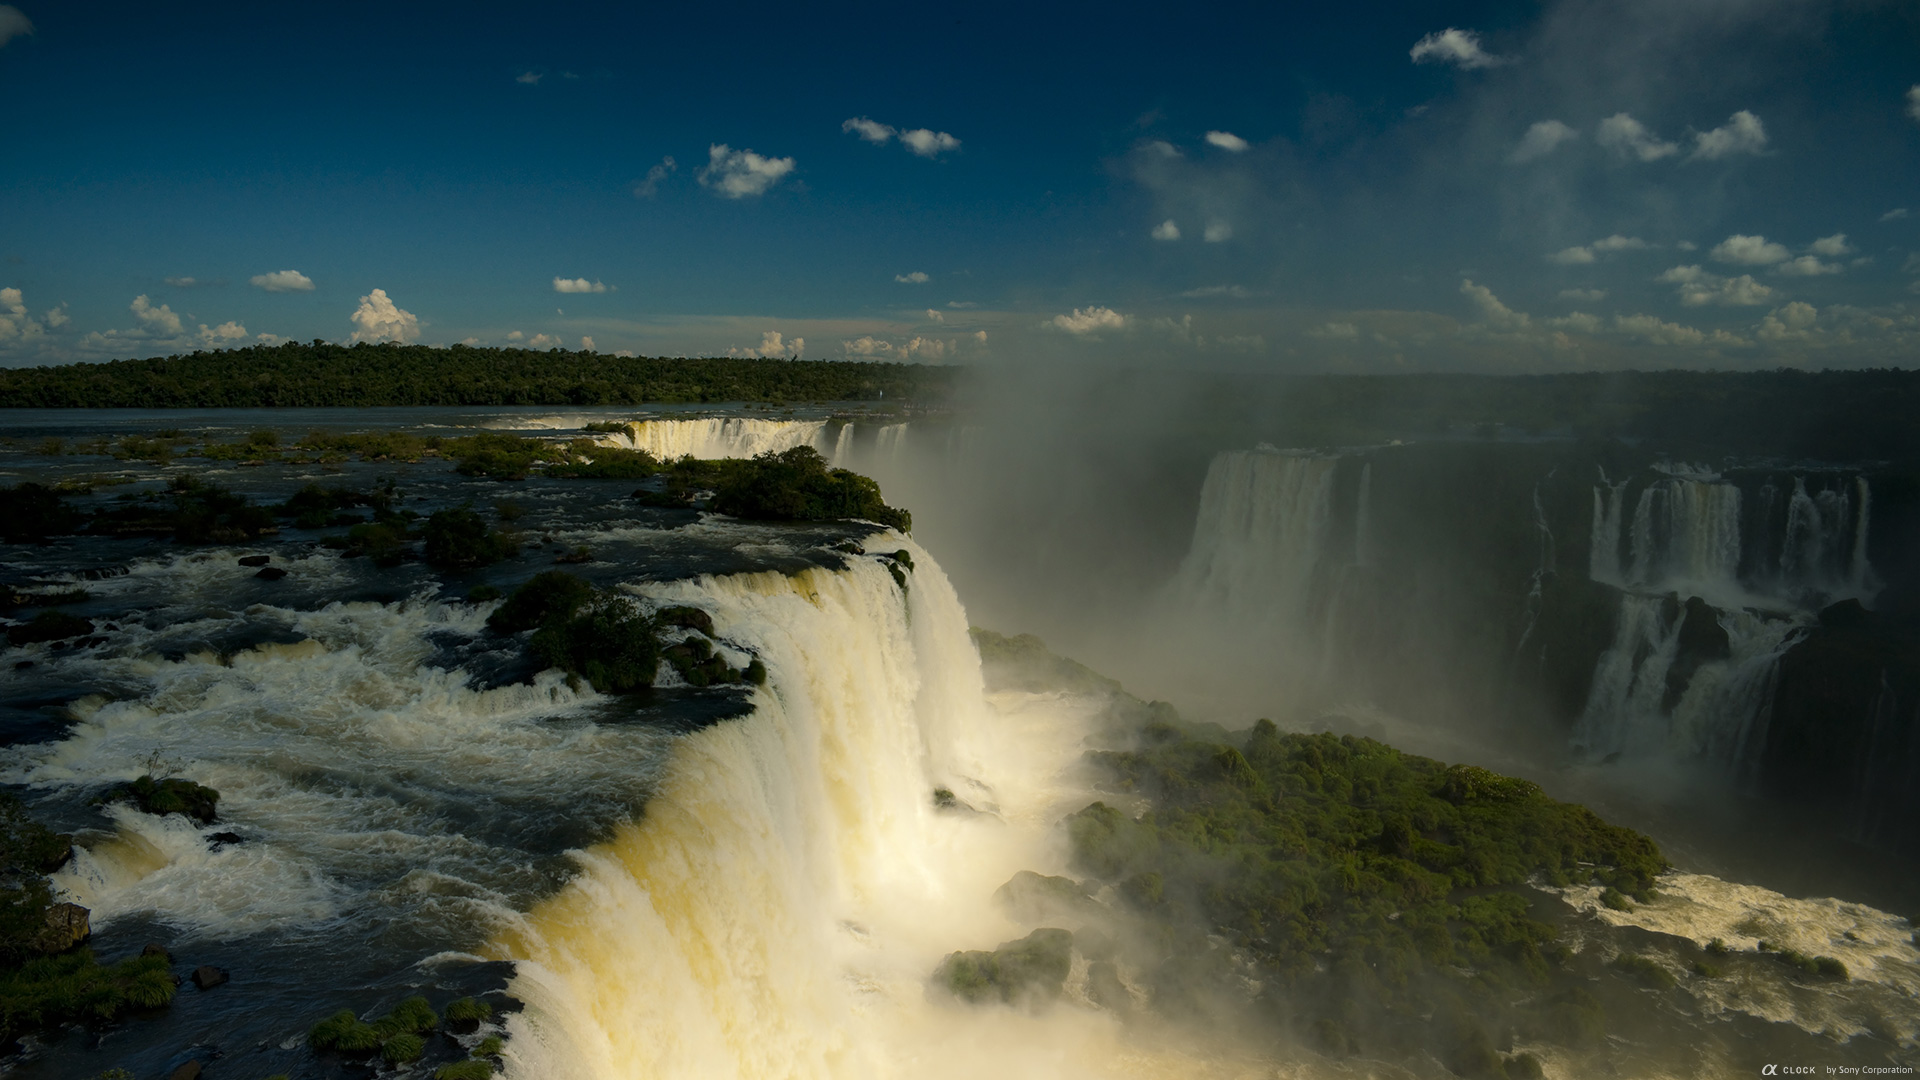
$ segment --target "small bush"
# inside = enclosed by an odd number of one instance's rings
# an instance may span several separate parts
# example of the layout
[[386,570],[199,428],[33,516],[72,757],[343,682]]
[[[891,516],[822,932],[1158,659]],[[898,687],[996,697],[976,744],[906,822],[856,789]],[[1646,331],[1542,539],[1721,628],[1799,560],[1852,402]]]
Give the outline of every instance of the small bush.
[[494,1074],[494,1066],[490,1061],[474,1059],[442,1065],[433,1074],[434,1080],[489,1080]]
[[1603,905],[1612,910],[1623,912],[1631,912],[1635,910],[1635,905],[1623,894],[1615,888],[1609,887],[1603,891],[1600,898]]
[[1674,988],[1677,982],[1666,968],[1650,958],[1635,954],[1623,953],[1612,962],[1615,968],[1643,985],[1654,989],[1665,990]]
[[470,589],[466,596],[467,602],[475,604],[490,602],[498,599],[503,595],[497,587],[483,584]]
[[503,633],[516,633],[534,629],[550,621],[568,618],[595,596],[595,590],[591,584],[575,575],[563,571],[549,570],[536,575],[514,591],[505,604],[489,616],[488,627]]
[[603,594],[590,601],[571,617],[550,620],[534,633],[529,645],[534,654],[547,664],[588,680],[599,692],[620,693],[652,686],[660,655],[656,624],[626,599],[615,594]]
[[519,547],[510,536],[489,527],[481,516],[468,508],[437,511],[428,518],[423,528],[424,545],[423,554],[429,564],[445,569],[468,570],[492,564],[515,554]]
[[498,1035],[490,1035],[485,1038],[473,1049],[471,1056],[475,1058],[495,1057],[502,1053],[505,1043],[503,1038]]
[[341,1010],[314,1026],[309,1033],[308,1042],[316,1051],[329,1051],[352,1055],[367,1055],[380,1048],[382,1041],[381,1035],[374,1026],[361,1021],[349,1010]]
[[165,957],[149,956],[135,957],[110,966],[98,964],[91,950],[82,948],[66,954],[31,960],[0,975],[0,1039],[10,1041],[24,1034],[48,1030],[67,1023],[108,1024],[133,1008],[159,1008],[171,1002],[176,989]]
[[381,1048],[381,1056],[387,1063],[397,1065],[416,1061],[424,1055],[425,1045],[424,1041],[420,1036],[412,1034],[399,1034],[388,1039]]

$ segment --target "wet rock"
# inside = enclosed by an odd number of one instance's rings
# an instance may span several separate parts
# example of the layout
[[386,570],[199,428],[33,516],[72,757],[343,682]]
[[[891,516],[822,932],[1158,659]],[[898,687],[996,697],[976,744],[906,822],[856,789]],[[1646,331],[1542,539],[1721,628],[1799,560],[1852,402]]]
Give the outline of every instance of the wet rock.
[[205,991],[227,983],[230,979],[229,973],[224,969],[209,965],[202,965],[193,971],[191,979],[198,989]]
[[244,843],[244,838],[239,834],[224,830],[209,837],[211,849],[216,851],[227,845]]
[[1685,604],[1685,613],[1678,635],[1675,655],[1668,671],[1662,705],[1663,709],[1669,712],[1677,705],[1697,670],[1707,662],[1727,659],[1730,655],[1730,637],[1718,621],[1718,612],[1699,597],[1689,597]]
[[101,802],[130,801],[143,812],[160,816],[176,812],[208,825],[214,822],[220,796],[217,790],[182,779],[156,779],[150,775],[145,775],[127,784],[119,785],[102,797]]
[[46,925],[36,943],[39,951],[50,954],[61,953],[80,945],[90,937],[90,913],[88,909],[74,903],[59,903],[48,908],[46,915]]
[[714,633],[714,628],[710,614],[702,609],[689,606],[674,606],[665,608],[658,612],[657,619],[662,625],[679,627],[696,630],[711,637]]
[[41,612],[28,622],[10,627],[6,631],[7,640],[15,647],[83,636],[93,633],[95,625],[89,620],[57,610],[48,610]]
[[140,955],[144,958],[159,958],[169,963],[173,960],[168,950],[159,944],[150,942],[144,946]]
[[252,555],[241,557],[237,560],[239,565],[246,567],[262,567],[268,565],[272,558],[267,555]]
[[289,572],[284,568],[268,566],[261,569],[254,575],[256,578],[268,581],[275,581],[285,578]]
[[198,1080],[203,1071],[203,1065],[197,1060],[190,1060],[177,1067],[168,1074],[167,1080]]

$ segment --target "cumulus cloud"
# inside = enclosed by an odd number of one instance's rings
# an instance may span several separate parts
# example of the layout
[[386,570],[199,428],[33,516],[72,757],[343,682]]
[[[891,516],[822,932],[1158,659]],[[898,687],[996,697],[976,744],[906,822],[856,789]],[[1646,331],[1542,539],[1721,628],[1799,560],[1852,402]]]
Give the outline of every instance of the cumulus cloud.
[[1674,155],[1680,150],[1677,144],[1659,139],[1639,121],[1622,111],[1601,121],[1596,132],[1596,142],[1603,147],[1612,150],[1624,158],[1636,158],[1643,162],[1650,162]]
[[41,336],[46,328],[39,322],[31,318],[21,290],[13,287],[0,288],[0,343],[8,343]]
[[1764,151],[1768,141],[1761,120],[1750,111],[1742,110],[1733,114],[1724,126],[1695,134],[1695,146],[1688,160],[1716,160],[1741,154],[1756,155]]
[[1231,238],[1233,234],[1233,227],[1228,223],[1221,220],[1208,223],[1203,232],[1203,239],[1209,243],[1216,243],[1223,242]]
[[1879,219],[1882,223],[1905,219],[1909,216],[1909,212],[1907,208],[1902,207],[1891,209],[1882,215]]
[[0,4],[0,48],[16,37],[32,34],[34,29],[30,20],[17,8],[11,5]]
[[790,340],[784,338],[780,331],[765,331],[759,346],[729,348],[729,355],[768,358],[785,358],[790,356],[796,359],[803,353],[805,345],[804,338],[796,337]]
[[761,196],[794,170],[795,163],[792,157],[776,158],[765,157],[750,150],[735,150],[723,143],[710,144],[710,161],[697,174],[698,183],[713,189],[724,198],[737,199]]
[[1559,299],[1581,302],[1593,303],[1604,299],[1608,295],[1606,290],[1587,288],[1562,289],[1558,294]]
[[1596,260],[1596,256],[1591,248],[1584,246],[1576,246],[1563,249],[1547,256],[1548,261],[1561,265],[1582,265],[1593,264]]
[[202,343],[216,347],[228,347],[239,343],[248,337],[248,332],[244,326],[236,321],[230,321],[211,328],[204,324],[199,327],[198,337]]
[[1250,148],[1250,142],[1232,133],[1218,130],[1209,130],[1204,136],[1206,142],[1216,147],[1235,153],[1244,152]]
[[1048,325],[1078,336],[1092,336],[1103,332],[1124,330],[1129,325],[1129,317],[1110,308],[1099,306],[1091,306],[1084,309],[1074,309],[1070,314],[1056,315]]
[[898,136],[900,142],[916,155],[929,158],[937,157],[941,153],[958,149],[961,144],[960,140],[948,133],[923,128],[901,131]]
[[1835,263],[1824,262],[1814,255],[1804,255],[1778,264],[1775,268],[1775,272],[1783,275],[1807,277],[1837,274],[1843,272],[1843,267]]
[[349,317],[355,328],[350,339],[355,342],[375,342],[392,341],[402,343],[417,340],[420,332],[419,319],[413,314],[399,308],[383,289],[375,288],[368,295],[362,296],[358,307]]
[[1818,310],[1810,304],[1794,301],[1776,309],[1762,319],[1757,335],[1764,340],[1787,340],[1807,337],[1814,328],[1818,317]]
[[1151,235],[1154,239],[1162,241],[1178,241],[1181,237],[1181,232],[1176,222],[1172,219],[1166,219],[1151,230]]
[[868,336],[842,341],[842,351],[848,355],[869,356],[892,354],[893,344],[889,341]]
[[1579,137],[1577,130],[1557,119],[1550,119],[1533,123],[1508,157],[1509,163],[1520,164],[1547,156],[1563,144]]
[[567,279],[557,276],[552,279],[553,291],[564,294],[594,294],[608,292],[608,287],[598,280],[590,281],[584,277],[572,279]]
[[1613,326],[1614,330],[1625,335],[1642,339],[1654,344],[1677,345],[1700,345],[1705,339],[1705,335],[1697,329],[1680,324],[1665,321],[1650,315],[1638,314],[1626,316],[1615,316]]
[[1184,298],[1195,299],[1222,297],[1244,298],[1250,294],[1245,287],[1235,284],[1233,285],[1217,285],[1201,287],[1187,290],[1179,295]]
[[856,117],[844,121],[842,125],[843,132],[851,132],[868,142],[883,144],[889,141],[896,133],[893,127],[872,120],[866,117]]
[[130,309],[143,329],[152,335],[169,337],[180,335],[183,329],[180,317],[165,304],[154,306],[145,294],[136,297],[130,305]]
[[250,278],[251,286],[270,292],[300,292],[313,291],[315,286],[312,280],[297,270],[284,270],[256,275]]
[[1414,63],[1436,62],[1453,64],[1463,69],[1479,69],[1506,63],[1506,59],[1486,52],[1482,46],[1477,31],[1450,28],[1426,35],[1413,46],[1409,54]]
[[1839,257],[1853,253],[1854,249],[1848,242],[1846,233],[1837,233],[1830,236],[1817,239],[1809,246],[1809,250],[1815,254],[1831,257]]
[[1920,84],[1914,84],[1905,95],[1907,115],[1920,122]]
[[67,324],[71,321],[65,310],[66,305],[64,303],[58,307],[46,311],[43,316],[46,327],[57,329]]
[[1637,237],[1629,237],[1616,234],[1596,241],[1590,246],[1597,252],[1612,252],[1645,250],[1650,246],[1643,240]]
[[164,283],[171,287],[180,288],[193,288],[204,283],[191,276],[184,277],[167,277],[163,279]]
[[1490,326],[1503,329],[1521,329],[1526,327],[1530,320],[1528,315],[1508,308],[1487,287],[1476,284],[1469,279],[1463,279],[1459,290],[1472,303],[1479,315],[1480,321]]
[[559,337],[543,333],[538,333],[526,342],[527,347],[533,349],[551,349],[559,347],[562,343]]
[[1701,306],[1712,304],[1723,306],[1754,306],[1770,302],[1775,290],[1744,274],[1733,278],[1727,278],[1705,271],[1698,265],[1672,267],[1654,280],[1678,286],[1677,294],[1682,303],[1688,306]]
[[918,284],[927,283],[931,279],[925,272],[916,270],[905,274],[896,274],[894,280],[899,283]]
[[944,323],[944,313],[936,309],[929,308],[925,310],[925,315],[928,321],[936,323]]
[[592,352],[596,350],[596,346],[594,340],[591,336],[583,336],[581,339],[580,350],[584,352]]
[[651,167],[643,179],[635,183],[632,190],[634,195],[639,198],[651,198],[655,196],[660,185],[672,174],[677,171],[677,161],[669,155],[662,158],[661,162]]
[[1763,236],[1734,234],[1714,247],[1709,254],[1717,261],[1740,265],[1767,266],[1785,261],[1790,253],[1783,245],[1766,241]]

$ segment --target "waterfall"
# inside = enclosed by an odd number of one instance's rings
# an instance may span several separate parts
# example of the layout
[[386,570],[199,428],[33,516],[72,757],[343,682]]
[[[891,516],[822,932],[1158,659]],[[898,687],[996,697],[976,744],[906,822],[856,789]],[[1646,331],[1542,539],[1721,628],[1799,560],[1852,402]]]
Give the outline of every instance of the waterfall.
[[1667,598],[1623,594],[1613,645],[1598,660],[1585,709],[1572,739],[1577,748],[1593,756],[1659,747],[1665,741],[1662,703],[1668,675],[1677,651],[1686,609],[1669,615]]
[[846,467],[852,450],[854,425],[850,422],[843,422],[839,428],[829,462],[836,467]]
[[[660,461],[667,461],[690,455],[699,459],[746,458],[770,451],[782,451],[803,445],[818,446],[828,425],[826,421],[781,420],[734,417],[715,417],[695,419],[657,419],[636,421],[624,432],[611,433],[602,440],[606,445],[647,451]],[[840,438],[845,442],[847,427],[843,426]]]
[[[1665,589],[1674,585],[1686,585],[1728,597],[1739,593],[1741,491],[1735,485],[1717,481],[1675,478],[1657,482],[1642,490],[1636,506],[1631,529],[1631,570],[1624,580],[1630,585]],[[1602,538],[1605,528],[1597,517],[1595,538]],[[1593,563],[1599,566],[1602,557],[1597,546]],[[1596,488],[1596,510],[1601,504]]]
[[1331,528],[1336,458],[1261,451],[1223,453],[1213,460],[1204,483],[1191,548],[1171,583],[1172,592],[1207,610],[1261,623],[1290,623],[1305,617]]
[[907,439],[908,423],[900,423],[881,426],[876,433],[875,456],[881,462],[890,463],[899,458],[905,449]]
[[1357,493],[1354,533],[1354,564],[1360,566],[1370,565],[1372,552],[1371,519],[1371,462],[1363,464]]
[[[979,667],[959,602],[933,559],[904,537],[888,539],[912,552],[917,567],[906,593],[873,561],[856,560],[849,570],[754,574],[642,587],[655,601],[700,605],[711,613],[719,636],[759,655],[770,673],[749,717],[712,726],[680,740],[666,778],[640,818],[579,857],[579,877],[496,939],[489,954],[519,962],[511,989],[528,1007],[509,1022],[508,1078],[974,1076],[1053,1076],[1122,1057],[1117,1021],[1091,1009],[1059,1009],[1043,1017],[929,1002],[925,979],[951,949],[984,947],[1025,934],[987,899],[1016,869],[1065,870],[1053,828],[1060,815],[1096,796],[1080,790],[1064,802],[1056,777],[1078,759],[1086,729],[1067,727],[1036,751],[1033,718],[1000,729],[984,704]],[[937,786],[995,814],[939,813],[930,796]],[[1170,1064],[1149,1074],[1179,1075]]]
[[1602,469],[1599,486],[1593,488],[1593,512],[1589,561],[1589,575],[1592,580],[1617,585],[1625,584],[1620,554],[1623,502],[1627,481],[1610,485]]

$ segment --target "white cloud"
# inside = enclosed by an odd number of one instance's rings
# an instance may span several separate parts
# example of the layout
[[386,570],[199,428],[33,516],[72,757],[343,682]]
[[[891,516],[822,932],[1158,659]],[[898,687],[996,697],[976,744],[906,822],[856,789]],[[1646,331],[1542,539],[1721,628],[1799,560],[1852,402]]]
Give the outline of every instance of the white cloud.
[[651,167],[643,179],[635,183],[632,190],[635,196],[641,198],[652,198],[666,178],[677,171],[677,161],[669,155],[662,158],[661,162]]
[[160,336],[170,337],[179,335],[183,330],[180,318],[165,304],[154,307],[147,296],[143,294],[136,297],[130,305],[130,309],[146,332]]
[[1850,254],[1855,250],[1847,241],[1847,235],[1843,233],[1837,233],[1830,236],[1817,239],[1809,246],[1809,250],[1815,254],[1831,257],[1838,257]]
[[531,349],[543,350],[552,349],[560,346],[562,342],[559,337],[543,333],[538,333],[526,342],[526,346]]
[[948,302],[948,307],[955,309],[971,309],[979,306],[977,302],[971,301],[965,301],[953,300]]
[[1646,127],[1627,113],[1621,112],[1602,120],[1596,132],[1596,142],[1603,147],[1613,150],[1623,157],[1633,157],[1643,162],[1650,162],[1674,155],[1680,150],[1677,144],[1660,140]]
[[523,332],[518,330],[513,330],[508,332],[506,336],[507,340],[517,342],[522,341],[525,336]]
[[391,341],[403,343],[418,339],[420,331],[419,319],[413,314],[399,308],[383,289],[376,288],[361,298],[358,308],[351,314],[350,320],[356,328],[350,337],[353,342],[374,342]]
[[300,292],[313,291],[315,286],[312,280],[297,270],[283,270],[253,276],[250,280],[251,285],[269,292]]
[[864,356],[890,355],[894,348],[892,342],[868,336],[842,341],[842,349],[845,354]]
[[1676,243],[1675,247],[1679,250],[1691,252],[1697,250],[1697,246],[1693,241],[1683,240]]
[[1696,134],[1694,149],[1688,160],[1715,160],[1739,154],[1758,155],[1765,149],[1768,139],[1760,119],[1750,111],[1742,110],[1733,114],[1724,126]]
[[1794,301],[1774,310],[1762,320],[1758,333],[1759,337],[1766,340],[1782,340],[1807,337],[1814,327],[1818,316],[1818,310],[1810,304]]
[[882,124],[865,117],[847,119],[842,125],[842,131],[856,133],[863,140],[877,144],[883,144],[890,140],[896,132],[891,126]]
[[1057,315],[1049,322],[1051,326],[1079,336],[1095,335],[1107,331],[1117,331],[1126,329],[1130,318],[1107,307],[1091,306],[1085,309],[1075,309],[1069,314]]
[[1906,113],[1916,121],[1920,121],[1920,84],[1916,84],[1909,89],[1905,96],[1907,104]]
[[16,287],[0,288],[0,343],[10,342],[39,337],[45,333],[45,327],[29,316],[22,291]]
[[1883,223],[1908,218],[1909,212],[1907,208],[1901,207],[1892,209],[1882,215],[1879,220]]
[[936,309],[929,308],[925,310],[925,314],[929,322],[940,323],[944,323],[944,313]]
[[780,331],[765,331],[759,346],[729,348],[729,355],[766,358],[784,358],[790,356],[796,359],[803,353],[805,344],[804,338],[796,337],[790,340],[785,339]]
[[215,347],[225,347],[234,345],[249,337],[248,332],[244,326],[236,321],[229,321],[211,329],[205,323],[200,326],[198,336],[202,343]]
[[1223,242],[1231,238],[1233,234],[1232,226],[1228,222],[1217,221],[1208,223],[1204,230],[1203,238],[1206,242],[1213,243]]
[[1587,288],[1563,289],[1557,294],[1560,299],[1580,302],[1593,303],[1603,300],[1608,295],[1606,290]]
[[66,305],[64,303],[60,306],[49,310],[44,313],[43,318],[45,325],[50,328],[57,329],[67,324],[71,321],[65,310]]
[[1181,237],[1181,232],[1176,222],[1172,219],[1167,219],[1152,229],[1151,235],[1154,239],[1162,241],[1178,241]]
[[1358,336],[1358,330],[1355,324],[1346,322],[1329,322],[1307,331],[1308,335],[1318,338],[1337,340],[1355,340]]
[[1764,266],[1786,261],[1790,253],[1783,245],[1766,241],[1763,236],[1734,234],[1714,247],[1709,254],[1717,261],[1741,265]]
[[1651,315],[1640,314],[1628,316],[1615,316],[1613,328],[1618,332],[1643,339],[1655,344],[1678,345],[1697,345],[1703,343],[1705,335],[1697,329],[1680,324],[1667,322]]
[[896,274],[894,280],[899,283],[916,284],[926,283],[930,280],[929,275],[922,271],[917,270],[904,274]]
[[1216,147],[1235,153],[1244,152],[1250,148],[1250,144],[1247,140],[1229,132],[1217,130],[1209,130],[1204,137],[1206,142]]
[[2,47],[15,37],[32,34],[34,29],[30,20],[17,8],[11,5],[0,4],[0,47]]
[[900,142],[916,155],[929,158],[937,157],[941,153],[958,149],[962,141],[948,133],[924,128],[902,131],[898,135]]
[[163,279],[164,283],[174,288],[193,288],[202,283],[192,276],[185,277],[168,277]]
[[1509,163],[1518,164],[1528,162],[1548,155],[1564,143],[1575,140],[1579,137],[1578,131],[1555,118],[1533,123],[1508,157]]
[[696,174],[700,184],[715,189],[723,198],[738,199],[762,195],[794,170],[794,158],[768,158],[749,150],[734,150],[725,143],[710,144],[710,162]]
[[1758,282],[1749,275],[1727,278],[1705,271],[1698,265],[1672,267],[1654,280],[1678,286],[1677,294],[1682,303],[1688,306],[1703,306],[1709,304],[1725,306],[1754,306],[1769,302],[1775,292],[1772,288]]
[[1528,315],[1508,308],[1485,286],[1477,285],[1468,279],[1463,279],[1459,291],[1468,298],[1479,313],[1481,322],[1494,327],[1506,329],[1520,329],[1526,327],[1530,321]]
[[584,277],[572,279],[567,279],[557,276],[552,279],[553,292],[567,294],[594,294],[608,292],[608,287],[598,280],[590,281]]
[[1583,246],[1573,246],[1551,254],[1547,256],[1548,261],[1561,265],[1585,265],[1594,263],[1597,259],[1594,253],[1590,248]]
[[1649,245],[1639,237],[1627,237],[1618,234],[1614,234],[1600,240],[1595,241],[1591,246],[1595,251],[1600,252],[1634,251],[1647,249]]
[[1812,255],[1804,255],[1779,264],[1774,271],[1783,275],[1806,277],[1839,274],[1844,268],[1835,263],[1827,263]]
[[1164,140],[1152,140],[1142,145],[1142,150],[1153,156],[1165,159],[1178,159],[1184,157],[1179,149]]
[[1482,48],[1478,32],[1451,28],[1428,34],[1413,46],[1409,54],[1414,63],[1441,62],[1454,64],[1463,69],[1478,69],[1506,63],[1506,59],[1488,53]]
[[1219,285],[1200,287],[1184,291],[1179,295],[1184,298],[1197,299],[1219,297],[1225,296],[1237,298],[1244,298],[1250,294],[1244,286],[1236,285]]
[[543,78],[545,74],[532,71],[527,71],[515,77],[515,82],[526,85],[537,85]]
[[596,346],[594,340],[591,336],[583,336],[581,339],[580,350],[586,352],[591,352],[596,351]]

